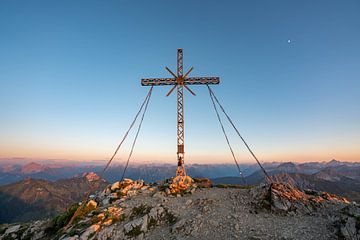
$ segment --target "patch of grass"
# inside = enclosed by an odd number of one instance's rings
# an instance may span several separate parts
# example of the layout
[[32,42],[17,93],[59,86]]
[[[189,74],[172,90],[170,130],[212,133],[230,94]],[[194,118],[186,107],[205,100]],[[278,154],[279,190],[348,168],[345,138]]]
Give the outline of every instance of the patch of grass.
[[105,219],[109,217],[110,215],[111,214],[107,211],[105,211],[104,214]]
[[22,238],[22,240],[31,240],[34,235],[34,232],[31,232],[29,233]]
[[26,230],[28,226],[24,225],[26,226],[22,225],[18,231],[17,230],[16,234],[19,238],[22,237],[22,236]]
[[167,210],[165,212],[165,218],[167,222],[171,225],[175,224],[177,221],[177,217],[173,214]]
[[88,237],[88,239],[90,239],[95,236],[96,232],[92,232]]
[[190,193],[188,189],[181,189],[180,191],[180,195],[183,196],[187,194],[190,195]]
[[70,207],[64,212],[58,215],[54,218],[53,219],[50,224],[45,230],[46,235],[50,236],[54,235],[59,232],[59,230],[66,226],[77,209],[78,208],[78,204],[75,204]]
[[125,214],[122,213],[120,216],[121,217],[115,218],[114,217],[113,222],[121,222],[125,220]]
[[101,218],[96,215],[97,216],[93,216],[91,219],[91,223],[94,224],[99,222],[103,219]]
[[359,231],[360,229],[360,215],[355,217],[356,221],[356,225],[355,225],[357,230]]
[[118,200],[118,198],[110,198],[109,200],[109,204],[111,204]]
[[92,213],[93,215],[97,215],[101,213],[102,212],[98,209],[96,209],[92,211]]
[[150,212],[151,208],[152,207],[145,205],[147,204],[142,204],[136,207],[133,207],[131,215],[132,215],[132,217],[143,215],[144,215]]
[[17,240],[15,239],[11,236],[11,235],[7,235],[3,237],[2,240]]
[[228,188],[243,189],[251,189],[255,186],[250,185],[246,185],[232,184],[218,184],[216,185],[215,186],[215,187],[220,188]]
[[142,233],[144,232],[142,231],[141,230],[141,226],[137,226],[135,227],[130,231],[127,233],[125,234],[131,237],[135,237],[141,234]]
[[77,224],[75,227],[79,229],[83,229],[89,227],[91,224],[88,222],[84,222]]
[[7,226],[1,225],[0,228],[0,233],[1,235],[4,234],[7,228]]
[[116,193],[118,198],[120,198],[124,196],[126,196],[120,191],[119,191]]
[[149,227],[150,228],[155,227],[157,225],[157,221],[153,218],[151,217],[148,225]]
[[73,230],[72,228],[68,234],[68,236],[71,236],[69,237],[73,236],[81,234],[80,233],[78,229],[73,228]]

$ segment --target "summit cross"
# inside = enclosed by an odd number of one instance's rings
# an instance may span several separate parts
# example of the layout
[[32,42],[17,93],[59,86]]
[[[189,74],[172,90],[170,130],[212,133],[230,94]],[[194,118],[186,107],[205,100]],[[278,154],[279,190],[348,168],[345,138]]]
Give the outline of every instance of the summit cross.
[[197,95],[186,85],[198,85],[219,84],[220,82],[219,77],[187,77],[193,69],[193,66],[183,75],[183,50],[178,48],[177,53],[177,74],[175,74],[167,67],[164,68],[174,77],[168,78],[147,78],[141,79],[141,86],[155,86],[174,85],[166,95],[169,96],[173,92],[176,87],[177,91],[177,165],[176,176],[181,178],[186,176],[186,173],[184,163],[185,152],[184,149],[184,93],[183,88],[187,89],[193,96]]

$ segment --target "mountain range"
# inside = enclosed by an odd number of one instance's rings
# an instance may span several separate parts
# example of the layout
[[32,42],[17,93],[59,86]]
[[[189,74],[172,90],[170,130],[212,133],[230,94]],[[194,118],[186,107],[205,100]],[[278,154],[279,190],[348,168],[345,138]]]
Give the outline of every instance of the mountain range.
[[[4,164],[0,166],[0,203],[2,207],[0,211],[0,222],[14,222],[38,219],[52,216],[82,199],[90,189],[93,182],[96,189],[103,189],[109,183],[118,181],[121,177],[124,166],[116,165],[112,167],[100,177],[102,166],[96,165],[79,165],[43,164],[32,162],[23,165],[15,164]],[[286,182],[301,189],[313,189],[343,196],[352,201],[360,202],[360,163],[351,163],[332,160],[328,162],[292,163],[293,162],[279,163],[274,162],[263,164],[266,171],[275,181]],[[204,178],[210,178],[215,185],[226,184],[256,185],[264,181],[264,175],[257,165],[241,165],[245,178],[239,178],[236,167],[231,164],[219,164],[215,165],[204,164],[187,165],[187,174],[193,177]],[[128,167],[125,177],[133,179],[143,179],[149,183],[164,180],[173,176],[176,166],[168,164],[141,164]]]
[[[0,185],[12,183],[28,178],[39,179],[43,179],[51,181],[62,179],[70,178],[78,174],[81,174],[85,172],[92,172],[101,173],[103,169],[103,166],[98,164],[89,164],[87,165],[74,163],[68,164],[53,163],[49,164],[44,163],[30,162],[22,165],[9,163],[3,164],[0,163]],[[142,179],[147,182],[154,182],[172,177],[176,169],[176,165],[166,164],[142,164],[132,165],[130,164],[126,172],[126,177],[133,179]],[[187,173],[192,176],[197,177],[215,178],[225,176],[237,176],[237,170],[233,164],[187,164]],[[110,182],[118,181],[124,169],[124,165],[118,164],[114,164],[103,174],[103,178]],[[257,170],[257,166],[252,164],[242,165],[242,167],[246,173],[250,174]]]
[[60,212],[68,208],[69,206],[82,200],[89,191],[94,192],[105,187],[107,185],[106,181],[102,179],[94,173],[86,173],[81,176],[54,181],[55,182],[41,179],[33,179],[29,178],[21,181],[3,186],[0,186],[0,222],[16,222],[51,217]]
[[[325,163],[307,163],[297,164],[290,162],[283,163],[276,166],[267,166],[266,171],[274,181],[289,183],[301,189],[312,189],[341,195],[350,199],[350,200],[360,202],[360,163],[349,163],[332,160]],[[239,177],[229,177],[213,178],[212,181],[216,184],[243,184],[256,185],[265,180],[263,172],[260,169],[243,179]]]

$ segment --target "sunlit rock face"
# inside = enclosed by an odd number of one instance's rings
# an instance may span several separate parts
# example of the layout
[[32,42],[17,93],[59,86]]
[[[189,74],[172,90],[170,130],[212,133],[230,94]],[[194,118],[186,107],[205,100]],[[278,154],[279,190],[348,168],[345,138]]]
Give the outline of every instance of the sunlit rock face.
[[191,190],[196,188],[196,184],[195,186],[194,181],[190,176],[177,176],[173,178],[172,177],[172,182],[169,187],[169,190],[171,194],[178,194],[183,193],[189,191],[191,192]]
[[257,187],[251,190],[251,194],[254,200],[254,203],[261,208],[266,208],[275,212],[285,213],[299,213],[299,212],[308,214],[314,211],[318,208],[324,207],[328,205],[345,204],[351,203],[345,198],[332,194],[311,190],[300,191],[299,189],[289,184],[281,183],[272,183],[270,184],[264,184]]
[[82,177],[86,178],[89,182],[96,181],[101,179],[101,177],[97,175],[97,174],[93,172],[88,172],[90,173],[83,173]]

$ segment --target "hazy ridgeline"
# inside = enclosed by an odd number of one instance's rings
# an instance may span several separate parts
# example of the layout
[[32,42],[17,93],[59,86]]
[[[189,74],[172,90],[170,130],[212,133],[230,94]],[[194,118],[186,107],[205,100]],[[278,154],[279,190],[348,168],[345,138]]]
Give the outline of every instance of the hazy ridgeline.
[[[52,181],[69,178],[87,172],[95,172],[99,174],[103,171],[103,166],[90,164],[88,165],[76,165],[42,164],[32,162],[24,165],[16,164],[4,164],[0,166],[0,185],[12,183],[28,178],[44,179]],[[129,165],[125,177],[133,179],[142,179],[147,182],[153,182],[171,177],[175,174],[176,167],[175,165],[167,164],[139,164],[135,165]],[[220,177],[239,176],[236,166],[233,164],[220,164],[216,165],[198,164],[191,165],[187,165],[187,173],[194,177],[218,178]],[[107,170],[103,176],[103,178],[109,182],[113,182],[118,181],[122,174],[124,169],[124,165],[114,165]],[[241,165],[241,168],[246,176],[249,175],[258,170],[257,165]]]

